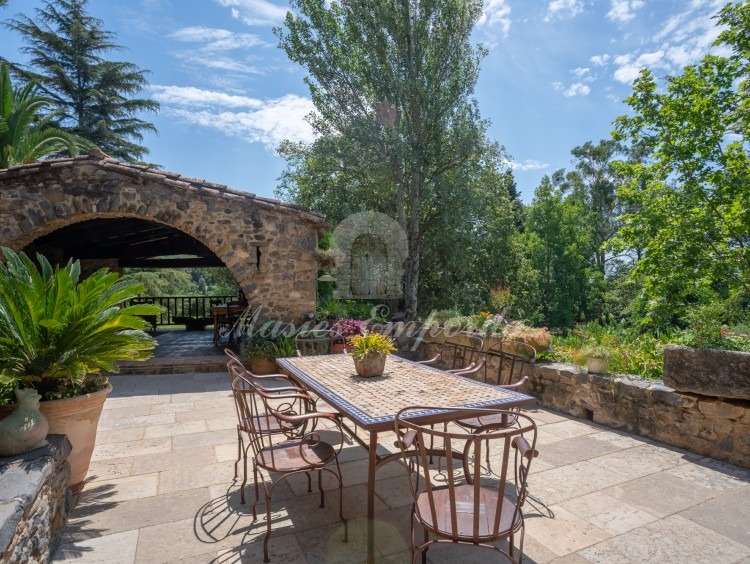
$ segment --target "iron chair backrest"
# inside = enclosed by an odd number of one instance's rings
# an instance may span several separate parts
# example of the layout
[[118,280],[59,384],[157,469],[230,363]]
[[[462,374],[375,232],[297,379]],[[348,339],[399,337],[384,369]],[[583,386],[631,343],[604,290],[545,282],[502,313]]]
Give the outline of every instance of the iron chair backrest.
[[333,344],[345,344],[345,339],[341,334],[333,330],[310,330],[299,333],[296,337],[296,352],[298,357],[318,355],[333,354]]
[[[520,528],[522,524],[521,510],[526,496],[526,482],[531,461],[537,455],[536,448],[537,427],[533,420],[524,414],[517,415],[498,409],[474,409],[414,406],[401,410],[395,417],[395,431],[401,438],[398,442],[405,463],[414,458],[417,472],[410,472],[406,463],[414,504],[415,515],[425,529],[441,538],[459,542],[484,543],[502,539]],[[409,420],[410,413],[428,410],[448,411],[453,415],[451,419],[481,415],[513,415],[519,417],[519,424],[512,428],[476,434],[443,430],[441,425],[419,424]],[[482,449],[488,440],[493,451],[503,453],[500,467],[494,467],[491,475],[482,475]],[[435,481],[434,468],[429,464],[430,453],[427,447],[432,441],[446,460],[446,470],[442,474],[440,482]],[[470,480],[466,479],[465,471],[470,473]],[[467,461],[462,464],[456,464],[458,460]]]
[[441,347],[440,352],[441,360],[443,369],[450,371],[465,370],[478,364],[481,360],[484,343],[483,339],[477,335],[469,333],[461,333],[447,339]]
[[[314,402],[304,390],[288,391],[280,393],[264,389],[254,382],[239,377],[232,386],[241,416],[247,421],[251,447],[256,458],[261,457],[269,469],[275,470],[284,460],[277,460],[277,451],[273,447],[281,442],[306,442],[313,445],[320,442],[320,435],[314,430],[319,419],[326,418],[338,425],[335,415],[316,411]],[[314,469],[316,464],[305,460],[303,455],[300,466]],[[343,444],[343,432],[339,426],[339,452]],[[286,467],[283,471],[289,472],[296,470]]]
[[505,387],[517,385],[523,381],[522,389],[516,389],[522,393],[526,392],[526,384],[531,371],[536,361],[536,350],[530,345],[522,342],[512,341],[503,341],[488,348],[485,354],[484,381]]

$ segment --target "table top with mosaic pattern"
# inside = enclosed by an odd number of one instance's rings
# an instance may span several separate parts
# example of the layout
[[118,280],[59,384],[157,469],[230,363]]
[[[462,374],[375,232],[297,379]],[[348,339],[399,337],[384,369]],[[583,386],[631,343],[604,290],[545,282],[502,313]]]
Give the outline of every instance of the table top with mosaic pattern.
[[[330,404],[352,419],[363,428],[370,430],[391,429],[396,413],[403,408],[410,406],[483,407],[509,408],[532,404],[536,401],[533,397],[459,376],[425,365],[420,364],[392,355],[388,357],[383,376],[367,378],[361,377],[356,374],[352,358],[344,354],[276,359],[283,371],[296,378]],[[424,410],[411,416],[440,419],[441,410]]]

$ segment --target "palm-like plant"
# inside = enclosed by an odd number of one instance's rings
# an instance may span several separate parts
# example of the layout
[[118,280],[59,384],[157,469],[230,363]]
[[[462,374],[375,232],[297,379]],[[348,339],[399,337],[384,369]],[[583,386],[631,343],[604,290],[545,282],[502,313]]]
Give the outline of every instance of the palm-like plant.
[[143,331],[146,322],[139,316],[158,313],[158,305],[126,305],[127,301],[141,293],[144,288],[136,282],[120,279],[118,274],[102,270],[79,282],[80,262],[69,261],[65,267],[52,267],[45,257],[37,255],[38,266],[23,253],[18,253],[2,248],[6,262],[0,265],[0,404],[11,402],[12,389],[19,387],[34,387],[46,400],[74,396],[106,387],[106,380],[98,376],[101,371],[116,372],[118,360],[144,360],[150,357],[155,341]]
[[79,150],[94,146],[73,134],[55,127],[53,121],[58,113],[54,112],[43,114],[50,106],[49,100],[36,94],[36,86],[31,81],[18,89],[13,88],[7,65],[0,66],[0,169],[33,162],[47,155],[64,152],[75,155]]

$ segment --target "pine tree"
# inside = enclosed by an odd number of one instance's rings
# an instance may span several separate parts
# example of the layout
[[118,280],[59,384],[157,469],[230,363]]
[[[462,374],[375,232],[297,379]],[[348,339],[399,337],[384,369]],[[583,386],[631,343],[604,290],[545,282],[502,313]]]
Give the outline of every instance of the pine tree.
[[104,29],[102,21],[89,15],[86,11],[88,0],[45,0],[44,7],[37,9],[35,20],[24,15],[6,22],[7,27],[20,33],[29,44],[22,50],[30,56],[28,65],[11,65],[14,71],[26,80],[35,81],[44,96],[52,100],[62,127],[92,142],[107,154],[131,162],[138,161],[150,151],[139,143],[145,132],[157,130],[154,125],[137,117],[140,112],[156,112],[160,106],[156,101],[130,97],[136,95],[147,85],[146,72],[131,63],[107,60],[106,55],[123,48],[114,42],[116,35]]

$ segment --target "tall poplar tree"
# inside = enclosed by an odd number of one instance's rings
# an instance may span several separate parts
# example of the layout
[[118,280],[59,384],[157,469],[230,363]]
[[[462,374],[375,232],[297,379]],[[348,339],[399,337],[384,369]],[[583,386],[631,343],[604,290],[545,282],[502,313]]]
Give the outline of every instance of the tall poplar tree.
[[160,106],[157,101],[135,97],[147,85],[146,72],[131,63],[107,60],[107,54],[123,49],[114,42],[117,35],[104,29],[102,21],[89,15],[86,11],[88,0],[45,0],[43,7],[36,10],[34,20],[24,15],[6,22],[7,27],[20,33],[28,44],[23,49],[30,57],[28,65],[13,65],[13,70],[25,79],[36,83],[44,96],[52,100],[54,109],[59,111],[58,119],[62,127],[92,142],[107,154],[131,162],[138,161],[150,151],[141,144],[145,132],[157,130],[154,125],[137,117],[141,112],[156,112]]
[[311,123],[321,138],[339,140],[329,146],[346,151],[332,160],[329,178],[343,172],[353,179],[362,178],[371,196],[384,203],[408,235],[408,256],[405,266],[405,308],[408,317],[416,316],[425,223],[442,204],[441,189],[456,189],[447,177],[470,163],[484,151],[486,123],[481,120],[473,95],[484,51],[473,47],[470,40],[471,30],[481,14],[481,0],[380,0],[376,2],[344,0],[327,4],[322,0],[290,0],[294,12],[288,13],[284,27],[276,30],[281,45],[291,60],[303,66],[308,73],[307,81],[317,112]]

